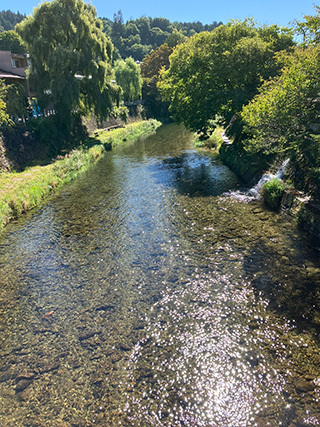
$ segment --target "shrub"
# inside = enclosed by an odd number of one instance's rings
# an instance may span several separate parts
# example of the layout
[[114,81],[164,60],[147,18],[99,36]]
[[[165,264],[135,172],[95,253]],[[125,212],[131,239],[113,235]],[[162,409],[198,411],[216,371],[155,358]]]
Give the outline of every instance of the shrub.
[[283,181],[282,181],[277,178],[273,178],[273,179],[264,184],[262,189],[262,193],[264,200],[269,207],[274,210],[278,210],[279,208],[283,192],[285,188]]

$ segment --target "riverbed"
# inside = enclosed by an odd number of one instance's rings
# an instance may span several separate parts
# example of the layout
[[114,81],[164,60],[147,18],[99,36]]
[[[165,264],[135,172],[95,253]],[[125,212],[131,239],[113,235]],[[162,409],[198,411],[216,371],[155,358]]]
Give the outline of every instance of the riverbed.
[[320,426],[320,269],[319,252],[285,213],[277,214],[266,209],[259,200],[249,200],[234,195],[247,191],[244,184],[215,157],[192,148],[192,135],[181,126],[169,125],[161,128],[152,136],[122,145],[107,154],[74,182],[67,185],[44,204],[8,226],[0,238],[0,320],[1,342],[0,387],[0,425],[6,427],[164,426],[177,427]]

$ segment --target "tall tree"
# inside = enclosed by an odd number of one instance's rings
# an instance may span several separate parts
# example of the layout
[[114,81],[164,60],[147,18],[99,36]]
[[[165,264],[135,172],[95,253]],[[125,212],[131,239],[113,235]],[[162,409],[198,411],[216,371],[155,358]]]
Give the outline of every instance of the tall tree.
[[26,15],[19,13],[20,12],[15,13],[9,10],[5,11],[5,10],[1,11],[0,12],[0,31],[5,31],[14,30],[16,24],[20,22],[27,17],[26,16]]
[[94,113],[100,117],[106,117],[117,94],[117,89],[111,84],[112,74],[111,65],[112,45],[102,31],[102,22],[96,18],[96,10],[92,5],[86,4],[81,0],[54,0],[50,2],[44,2],[34,10],[33,15],[17,25],[16,30],[26,44],[31,57],[32,65],[29,76],[30,83],[37,91],[40,106],[45,107],[50,101],[54,102],[60,124],[68,129],[70,125],[70,117],[73,110],[83,107],[92,109]]
[[302,135],[306,133],[312,123],[317,123],[320,117],[319,110],[320,72],[320,46],[311,46],[306,49],[298,48],[292,53],[281,57],[281,63],[285,63],[280,75],[273,79],[265,82],[260,89],[260,93],[247,105],[243,107],[242,115],[247,127],[247,131],[252,134],[252,139],[247,142],[247,150],[270,152],[277,152],[294,148]]
[[169,105],[168,102],[164,102],[161,98],[157,85],[159,78],[159,74],[162,69],[167,70],[169,67],[169,56],[173,53],[173,48],[169,46],[165,43],[153,51],[143,59],[141,66],[141,72],[143,79],[142,95],[147,114],[152,117],[163,118],[168,117],[168,109]]
[[320,45],[305,48],[297,47],[292,54],[282,56],[281,61],[284,65],[280,75],[273,79],[264,83],[258,95],[247,105],[243,108],[242,117],[247,137],[243,143],[247,152],[269,154],[291,156],[291,162],[297,173],[292,174],[297,186],[309,192],[320,200],[320,148],[319,121],[320,117],[319,108],[320,78]]
[[0,33],[0,50],[9,51],[16,54],[22,54],[26,52],[26,48],[23,42],[20,37],[15,31],[11,30]]
[[132,101],[140,98],[141,96],[142,80],[140,67],[131,57],[124,60],[126,61],[120,60],[116,61],[114,69],[117,83],[123,90],[123,97],[124,101]]
[[303,43],[306,45],[311,45],[309,44],[315,45],[319,44],[320,40],[320,6],[314,6],[316,13],[315,15],[304,15],[304,22],[295,21],[296,27],[296,33],[303,36]]
[[[265,28],[259,31],[251,20],[244,21],[231,21],[226,25],[218,27],[210,33],[206,32],[195,35],[176,48],[170,58],[170,68],[162,74],[162,78],[159,85],[163,98],[170,102],[170,109],[177,121],[182,122],[191,129],[206,134],[211,125],[211,121],[218,115],[222,115],[227,121],[245,104],[256,94],[262,78],[267,78],[276,72],[274,54],[279,48],[288,47],[293,45],[292,39],[283,31],[277,27],[277,31],[269,31]],[[283,43],[279,43],[279,39],[283,39]]]

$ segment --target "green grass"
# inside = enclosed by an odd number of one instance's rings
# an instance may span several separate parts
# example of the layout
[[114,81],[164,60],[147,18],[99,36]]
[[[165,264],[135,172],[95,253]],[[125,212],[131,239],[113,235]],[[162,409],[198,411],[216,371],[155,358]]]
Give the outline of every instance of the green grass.
[[195,136],[194,142],[194,146],[198,148],[206,148],[211,150],[214,152],[218,153],[220,147],[223,142],[222,135],[222,133],[224,130],[222,126],[217,126],[213,132],[207,139],[201,140],[197,134]]
[[120,128],[109,131],[103,131],[98,133],[98,135],[94,138],[105,144],[110,144],[114,147],[126,141],[131,141],[139,138],[139,136],[147,134],[151,132],[162,124],[156,120],[149,120],[147,121],[142,121],[136,122],[126,126],[125,128]]
[[46,166],[38,166],[29,168],[22,172],[18,173],[0,173],[0,230],[4,228],[11,220],[18,217],[41,203],[49,194],[75,178],[92,164],[105,152],[105,142],[109,143],[113,146],[138,138],[140,135],[147,134],[151,132],[162,124],[154,120],[150,120],[145,122],[139,122],[131,124],[123,128],[113,130],[106,132],[105,130],[95,137],[96,144],[89,148],[81,148],[74,150],[58,160]]

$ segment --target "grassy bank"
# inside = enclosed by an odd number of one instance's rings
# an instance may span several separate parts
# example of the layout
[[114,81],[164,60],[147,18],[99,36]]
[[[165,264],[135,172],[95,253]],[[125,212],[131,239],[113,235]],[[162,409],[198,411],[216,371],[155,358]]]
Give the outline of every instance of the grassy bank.
[[109,144],[114,147],[126,141],[131,141],[136,139],[141,136],[146,134],[160,126],[161,123],[156,120],[147,120],[149,121],[135,122],[122,128],[115,129],[111,131],[97,131],[95,135],[95,139],[100,143]]
[[204,139],[200,139],[198,134],[195,134],[194,142],[194,146],[198,148],[202,148],[209,149],[213,152],[218,154],[219,153],[219,149],[223,142],[222,134],[224,130],[222,126],[217,126],[213,132],[208,138]]
[[40,204],[46,196],[66,183],[70,181],[84,171],[97,159],[105,152],[107,146],[115,146],[124,141],[134,140],[140,136],[154,131],[161,123],[155,120],[137,122],[129,125],[123,128],[107,131],[101,131],[90,141],[91,147],[87,148],[82,147],[71,152],[62,158],[48,165],[31,167],[20,173],[0,173],[0,230],[4,228],[9,221],[19,216],[25,212]]

